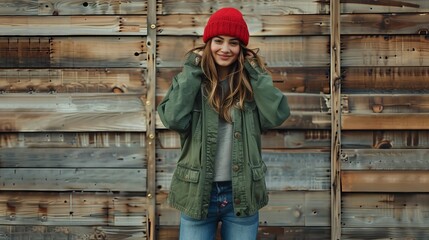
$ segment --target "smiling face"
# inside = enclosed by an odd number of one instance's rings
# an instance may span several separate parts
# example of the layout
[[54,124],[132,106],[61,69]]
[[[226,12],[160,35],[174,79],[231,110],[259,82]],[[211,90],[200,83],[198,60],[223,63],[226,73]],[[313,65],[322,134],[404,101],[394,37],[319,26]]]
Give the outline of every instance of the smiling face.
[[215,61],[218,66],[218,70],[221,72],[228,73],[231,65],[237,61],[239,54],[241,49],[239,40],[237,38],[228,36],[220,35],[222,36],[217,36],[212,39],[210,47],[212,55]]

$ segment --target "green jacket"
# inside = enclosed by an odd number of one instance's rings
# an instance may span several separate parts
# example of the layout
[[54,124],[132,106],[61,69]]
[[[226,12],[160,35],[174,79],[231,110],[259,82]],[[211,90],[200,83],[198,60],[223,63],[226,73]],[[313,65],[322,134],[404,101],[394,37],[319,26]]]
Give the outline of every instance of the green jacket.
[[[217,141],[218,113],[206,102],[206,98],[201,93],[201,83],[204,75],[199,65],[200,57],[194,53],[190,53],[180,74],[174,77],[172,84],[165,97],[157,109],[161,120],[167,128],[179,132],[181,139],[181,153],[174,172],[168,199],[170,205],[187,215],[196,219],[203,219],[207,217],[214,172],[214,163]],[[254,100],[246,102],[243,110],[233,108],[232,113],[233,125],[232,170],[233,204],[236,215],[242,217],[252,215],[268,203],[268,196],[265,181],[266,166],[261,157],[261,131],[281,125],[290,114],[289,108],[286,97],[278,89],[273,87],[271,75],[262,71],[253,61],[246,60],[245,68],[249,73],[254,94]]]

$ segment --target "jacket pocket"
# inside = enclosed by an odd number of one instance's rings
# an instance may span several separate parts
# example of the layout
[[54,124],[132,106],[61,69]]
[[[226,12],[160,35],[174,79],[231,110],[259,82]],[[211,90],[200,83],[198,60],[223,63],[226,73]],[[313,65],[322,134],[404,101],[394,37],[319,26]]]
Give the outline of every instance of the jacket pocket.
[[175,173],[175,177],[179,180],[192,183],[198,183],[200,174],[200,171],[198,170],[191,169],[178,165],[176,168]]
[[258,167],[253,167],[252,170],[252,178],[254,181],[258,181],[264,178],[266,173],[267,169],[266,165],[262,162],[262,165]]

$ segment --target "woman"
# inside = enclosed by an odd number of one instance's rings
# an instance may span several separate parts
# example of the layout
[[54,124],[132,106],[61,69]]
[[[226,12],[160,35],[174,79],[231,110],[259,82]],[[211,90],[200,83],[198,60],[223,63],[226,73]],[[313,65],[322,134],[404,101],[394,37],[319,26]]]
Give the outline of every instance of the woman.
[[204,46],[193,49],[188,53],[182,72],[175,76],[167,94],[158,107],[158,112],[163,123],[166,127],[179,133],[181,138],[181,153],[172,181],[168,199],[171,206],[181,211],[180,228],[180,240],[202,240],[215,239],[218,223],[221,223],[221,234],[223,240],[245,240],[256,239],[259,219],[258,210],[268,203],[268,197],[265,182],[266,167],[261,156],[261,131],[281,125],[290,113],[286,97],[277,88],[273,87],[271,76],[267,73],[258,55],[247,47],[249,39],[249,31],[240,11],[233,8],[223,8],[213,14],[206,25],[203,36]]

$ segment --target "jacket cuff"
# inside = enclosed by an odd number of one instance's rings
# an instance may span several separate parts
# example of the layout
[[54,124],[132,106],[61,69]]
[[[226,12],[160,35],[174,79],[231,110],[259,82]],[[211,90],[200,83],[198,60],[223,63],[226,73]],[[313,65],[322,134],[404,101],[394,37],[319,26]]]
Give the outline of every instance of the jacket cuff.
[[245,68],[251,76],[252,75],[256,75],[263,73],[263,71],[259,66],[257,63],[256,59],[246,59],[244,64]]
[[193,66],[196,67],[200,67],[201,60],[201,56],[196,53],[192,52],[190,52],[185,62],[185,65]]

